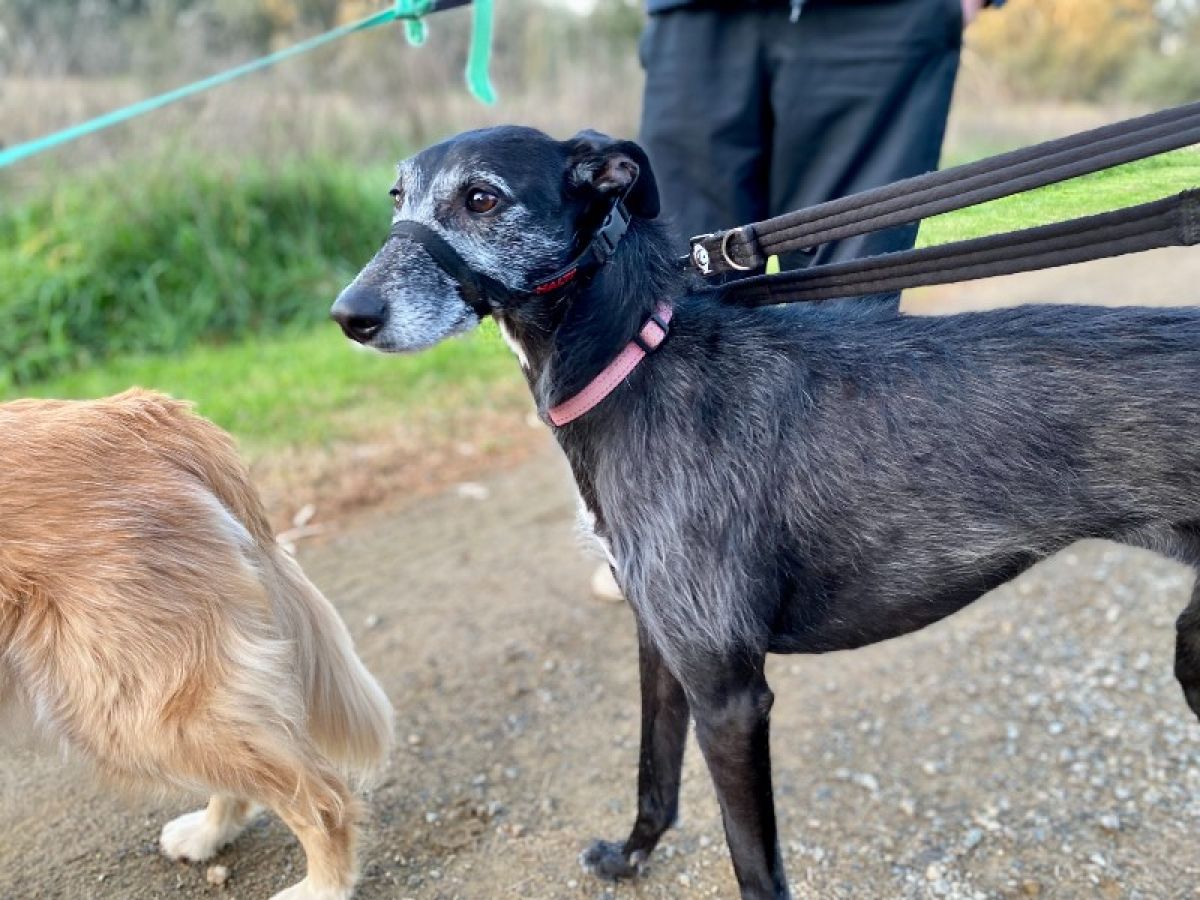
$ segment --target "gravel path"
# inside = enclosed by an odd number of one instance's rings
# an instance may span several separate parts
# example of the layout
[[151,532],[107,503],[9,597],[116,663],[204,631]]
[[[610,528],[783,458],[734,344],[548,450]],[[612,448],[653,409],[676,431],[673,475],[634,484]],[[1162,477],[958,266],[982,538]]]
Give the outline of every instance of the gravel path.
[[[772,730],[781,831],[794,891],[799,898],[1054,897],[1172,898],[1200,896],[1200,730],[1171,675],[1174,618],[1188,600],[1191,573],[1152,555],[1102,543],[1085,543],[1061,554],[944,623],[899,640],[849,653],[772,659],[770,679],[777,697]],[[371,801],[371,822],[363,849],[362,898],[536,898],[540,900],[723,897],[735,896],[712,790],[693,742],[688,749],[681,820],[638,885],[605,886],[582,875],[575,856],[590,837],[621,838],[632,820],[637,739],[636,652],[631,616],[623,605],[595,601],[587,591],[593,564],[572,538],[573,502],[568,475],[548,444],[531,462],[483,480],[482,490],[454,491],[364,517],[345,530],[300,549],[306,569],[337,603],[399,710],[400,746]],[[169,863],[154,852],[161,823],[189,807],[187,800],[121,798],[54,757],[0,750],[0,898],[264,898],[299,877],[302,854],[282,826],[266,817],[215,861],[230,870],[224,887],[208,885],[204,867]],[[1138,283],[1127,262],[1104,273],[1110,287]],[[1199,275],[1192,254],[1190,275],[1161,271],[1182,290]],[[915,304],[938,309],[945,295],[927,291]]]

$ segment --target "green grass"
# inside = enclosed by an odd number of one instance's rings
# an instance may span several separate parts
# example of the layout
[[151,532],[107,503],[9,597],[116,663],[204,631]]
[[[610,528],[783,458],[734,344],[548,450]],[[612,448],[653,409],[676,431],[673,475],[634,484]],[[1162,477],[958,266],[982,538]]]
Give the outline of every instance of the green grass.
[[917,246],[927,246],[1060,221],[1074,217],[1094,214],[1166,197],[1190,188],[1200,188],[1200,150],[1186,149],[1011,197],[1003,198],[983,205],[930,218],[922,224]]
[[0,387],[24,384],[133,353],[175,353],[197,344],[273,332],[281,325],[323,321],[329,301],[388,227],[387,171],[362,173],[348,166],[319,162],[229,166],[194,159],[60,178],[44,194],[0,210]]
[[[210,200],[197,195],[215,186],[205,181],[180,188],[195,210],[239,209],[232,219],[206,219],[202,225],[175,221],[187,212],[176,203],[160,214],[145,209],[130,218],[147,226],[153,237],[139,251],[137,229],[125,222],[120,241],[102,233],[96,237],[107,247],[120,247],[133,261],[118,271],[89,271],[98,258],[94,249],[81,247],[91,229],[105,230],[101,217],[88,214],[80,231],[40,209],[35,217],[55,235],[74,234],[68,245],[37,241],[37,228],[22,232],[32,269],[70,271],[52,291],[99,281],[113,298],[133,297],[133,307],[119,314],[113,309],[96,321],[113,325],[113,343],[81,344],[54,376],[0,384],[0,398],[19,396],[91,397],[114,393],[136,384],[196,400],[201,411],[232,431],[254,450],[319,445],[380,430],[381,424],[476,405],[510,404],[523,391],[519,369],[492,326],[415,356],[386,356],[355,352],[325,318],[330,297],[376,245],[387,215],[378,195],[387,173],[365,176],[325,171],[323,188],[308,187],[299,168],[280,182],[288,190],[343,193],[354,201],[310,198],[278,221],[242,199]],[[921,244],[940,243],[1088,214],[1163,197],[1200,184],[1200,152],[1180,152],[1065,184],[931,219],[922,226]],[[129,352],[123,335],[142,326],[150,295],[160,297],[162,315],[194,302],[217,307],[227,289],[242,318],[191,316],[186,329],[163,322],[171,338],[141,352]],[[197,230],[203,231],[198,260],[210,259],[218,272],[210,275],[193,266],[147,294],[146,285],[167,275],[151,275],[155,259],[175,259]],[[37,284],[12,292],[3,265],[13,266],[11,251],[0,250],[0,314],[9,322],[13,307],[38,310]],[[248,184],[261,193],[271,179],[261,172],[244,181],[220,182],[229,190]],[[345,220],[309,222],[314,204]],[[64,217],[80,212],[73,200],[60,210]],[[157,222],[170,221],[168,243]],[[121,202],[104,200],[103,207],[111,213]],[[100,287],[89,286],[87,297],[100,297]],[[6,339],[0,331],[0,363]],[[189,278],[207,285],[201,291]]]
[[521,380],[518,367],[494,326],[487,325],[469,337],[453,339],[417,356],[387,356],[354,348],[331,323],[322,326],[216,347],[203,345],[177,357],[142,355],[125,357],[29,386],[19,392],[23,396],[83,398],[105,396],[133,386],[151,387],[196,402],[201,412],[232,432],[255,451],[287,446],[318,446],[366,432],[383,430],[418,411],[424,416],[489,403],[511,403]]

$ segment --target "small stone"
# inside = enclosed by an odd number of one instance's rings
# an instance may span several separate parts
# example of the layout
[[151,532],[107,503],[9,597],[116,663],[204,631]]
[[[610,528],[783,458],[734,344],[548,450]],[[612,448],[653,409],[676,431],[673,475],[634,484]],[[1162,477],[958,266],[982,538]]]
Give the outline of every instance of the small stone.
[[422,743],[422,738],[420,734],[414,733],[410,733],[407,737],[407,743],[411,746],[416,746]]
[[690,886],[691,882],[690,876],[685,873],[681,873],[677,876],[677,880],[680,885],[685,887]]
[[879,786],[877,779],[872,775],[868,773],[859,773],[852,778],[853,782],[873,794],[878,792]]
[[1038,881],[1031,879],[1026,879],[1021,883],[1020,888],[1022,895],[1029,897],[1039,897],[1042,893],[1042,885]]
[[481,501],[487,500],[490,496],[490,489],[484,485],[477,482],[464,482],[457,485],[456,492],[460,498]]
[[224,885],[228,879],[229,875],[229,871],[228,867],[221,865],[208,866],[206,873],[206,879],[208,884],[219,887]]
[[1121,831],[1121,823],[1119,817],[1115,814],[1105,814],[1100,816],[1098,820],[1101,828],[1105,831],[1111,833],[1115,833]]
[[368,615],[364,621],[365,627],[368,629],[374,629],[380,624],[380,617],[376,614],[373,613]]
[[575,879],[568,879],[567,884],[568,888],[573,889],[577,889],[579,882]]
[[931,882],[935,882],[939,880],[943,877],[943,869],[939,864],[933,863],[928,866],[924,874],[926,879]]
[[970,828],[967,832],[964,838],[963,843],[964,849],[968,851],[972,850],[980,844],[984,836],[983,831],[979,828]]
[[432,824],[438,822],[440,818],[440,816],[437,812],[433,811],[429,811],[425,813],[425,820],[428,824]]

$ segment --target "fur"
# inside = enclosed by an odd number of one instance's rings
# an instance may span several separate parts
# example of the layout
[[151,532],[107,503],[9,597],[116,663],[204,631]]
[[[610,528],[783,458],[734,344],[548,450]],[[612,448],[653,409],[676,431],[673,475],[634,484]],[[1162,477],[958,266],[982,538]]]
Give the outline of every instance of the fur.
[[[637,819],[624,843],[596,842],[584,852],[584,867],[607,878],[636,875],[676,814],[684,742],[690,714],[721,803],[733,864],[745,900],[789,897],[775,826],[768,739],[772,696],[763,672],[767,652],[823,652],[857,647],[904,634],[940,620],[1077,539],[1103,537],[1154,549],[1200,568],[1200,310],[1039,306],[934,318],[903,317],[875,302],[743,309],[678,273],[653,203],[646,197],[614,259],[589,282],[557,296],[501,299],[496,317],[521,351],[534,398],[543,411],[577,392],[619,352],[662,300],[675,305],[669,336],[605,401],[583,417],[555,431],[598,535],[611,550],[616,578],[636,613],[641,661],[642,728]],[[611,192],[653,185],[642,153],[590,134],[560,143],[530,129],[503,128],[456,137],[406,163],[428,185],[447,162],[500,174],[513,188],[502,215],[471,226],[502,233],[504,247],[520,241],[516,222],[537,223],[524,258],[543,260],[547,272],[571,257],[572,239]],[[435,262],[418,247],[392,247],[387,260],[389,287],[418,309],[463,309],[456,287],[427,292]],[[1200,590],[1178,623],[1175,670],[1189,704],[1200,715]],[[411,313],[351,287],[334,304],[335,319],[366,308],[382,322]],[[490,275],[504,261],[455,237],[455,214],[444,226],[469,263]],[[384,351],[407,351],[384,327],[378,339],[347,329],[351,336]],[[539,256],[548,235],[560,241],[557,255]],[[441,338],[424,333],[413,347]]]
[[0,692],[0,702],[27,707],[39,728],[112,781],[134,787],[161,787],[214,794],[208,808],[166,825],[161,849],[172,858],[207,859],[246,826],[257,803],[276,811],[300,840],[308,858],[308,878],[279,897],[314,900],[349,897],[353,887],[356,801],[341,771],[367,772],[385,757],[392,738],[392,712],[383,691],[360,663],[343,622],[290,556],[276,544],[265,513],[228,436],[180,403],[160,395],[135,391],[95,402],[19,401],[0,405]]

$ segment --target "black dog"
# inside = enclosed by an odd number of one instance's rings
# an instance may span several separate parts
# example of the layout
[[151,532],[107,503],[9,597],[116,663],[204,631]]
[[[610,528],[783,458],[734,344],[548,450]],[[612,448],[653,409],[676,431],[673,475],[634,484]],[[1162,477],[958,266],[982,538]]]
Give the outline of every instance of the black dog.
[[[718,794],[743,898],[788,897],[773,811],[768,732],[772,696],[763,674],[766,653],[813,653],[857,647],[907,633],[941,619],[1079,538],[1103,537],[1154,549],[1200,567],[1200,310],[1042,306],[936,318],[908,317],[851,303],[742,310],[679,275],[661,224],[652,174],[639,147],[588,133],[560,143],[534,130],[506,127],[460,135],[400,165],[394,233],[333,307],[349,337],[387,352],[424,348],[493,314],[520,357],[537,404],[553,421],[587,509],[637,617],[641,658],[642,736],[637,822],[624,844],[597,843],[583,853],[586,867],[609,878],[634,874],[676,816],[684,738],[691,715]],[[1200,715],[1200,596],[1199,591],[1178,621],[1176,673],[1192,709]],[[619,196],[634,218],[610,262],[591,240]],[[622,352],[641,364],[612,378],[608,397],[578,418],[580,392]]]

